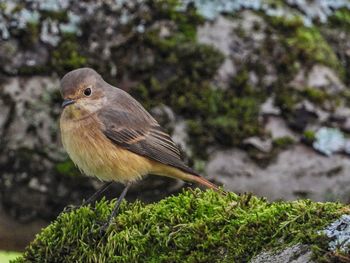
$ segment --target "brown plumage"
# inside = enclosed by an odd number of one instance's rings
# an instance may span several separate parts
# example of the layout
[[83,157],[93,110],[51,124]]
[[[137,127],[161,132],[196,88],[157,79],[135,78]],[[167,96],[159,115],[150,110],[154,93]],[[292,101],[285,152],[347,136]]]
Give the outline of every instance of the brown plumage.
[[93,69],[83,68],[70,72],[64,76],[61,82],[61,92],[65,100],[71,102],[63,110],[60,123],[63,144],[74,163],[87,175],[94,176],[106,181],[115,181],[125,183],[132,182],[149,173],[176,178],[191,182],[195,182],[211,188],[218,189],[215,185],[201,177],[194,171],[183,163],[180,157],[180,152],[168,134],[162,129],[154,118],[134,99],[127,93],[106,83]]

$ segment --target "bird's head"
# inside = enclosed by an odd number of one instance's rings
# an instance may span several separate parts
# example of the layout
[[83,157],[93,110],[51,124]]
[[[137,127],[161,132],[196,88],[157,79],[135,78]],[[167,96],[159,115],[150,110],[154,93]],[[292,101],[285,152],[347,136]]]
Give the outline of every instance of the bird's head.
[[61,93],[64,100],[62,106],[70,118],[77,119],[82,118],[91,114],[97,111],[102,108],[106,100],[105,88],[106,84],[102,78],[97,72],[92,69],[88,68],[81,68],[72,71],[68,73],[62,78],[61,83]]

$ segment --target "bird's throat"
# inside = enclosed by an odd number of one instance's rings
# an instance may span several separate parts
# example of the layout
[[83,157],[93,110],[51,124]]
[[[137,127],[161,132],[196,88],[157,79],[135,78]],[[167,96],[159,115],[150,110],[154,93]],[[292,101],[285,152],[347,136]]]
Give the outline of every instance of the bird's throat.
[[62,116],[64,119],[71,120],[75,121],[83,119],[90,116],[91,114],[92,113],[83,108],[78,105],[74,105],[74,104],[66,107],[62,113]]

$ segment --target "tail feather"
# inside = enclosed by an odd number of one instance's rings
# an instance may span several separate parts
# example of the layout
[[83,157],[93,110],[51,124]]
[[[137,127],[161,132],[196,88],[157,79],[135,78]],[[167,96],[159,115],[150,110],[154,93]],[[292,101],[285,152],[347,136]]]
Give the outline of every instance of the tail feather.
[[157,169],[155,169],[152,173],[173,178],[178,179],[189,182],[196,183],[219,192],[224,193],[224,191],[217,186],[193,171],[194,170],[187,169],[190,171],[185,171],[182,169],[177,168],[170,166],[169,166],[162,164],[158,164]]

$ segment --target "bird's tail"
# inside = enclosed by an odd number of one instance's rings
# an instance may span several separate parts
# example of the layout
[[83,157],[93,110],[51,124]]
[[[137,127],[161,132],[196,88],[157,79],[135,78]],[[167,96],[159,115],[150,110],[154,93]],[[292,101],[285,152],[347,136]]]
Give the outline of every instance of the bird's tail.
[[183,179],[182,180],[189,182],[197,183],[198,184],[214,190],[216,191],[220,191],[219,187],[213,183],[203,177],[198,175],[194,175],[186,173]]
[[218,186],[211,182],[201,176],[194,173],[193,174],[174,167],[168,166],[163,166],[162,172],[156,173],[165,176],[182,180],[188,182],[196,183],[219,192],[224,192]]

